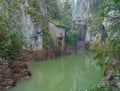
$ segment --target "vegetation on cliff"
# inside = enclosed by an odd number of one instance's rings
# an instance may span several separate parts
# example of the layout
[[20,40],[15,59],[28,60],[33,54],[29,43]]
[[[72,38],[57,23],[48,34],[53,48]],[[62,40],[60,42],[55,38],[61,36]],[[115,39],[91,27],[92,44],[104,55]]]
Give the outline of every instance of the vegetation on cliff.
[[[94,25],[93,25],[94,29],[96,29],[95,31],[98,31],[99,34],[97,42],[94,44],[93,49],[96,50],[96,54],[94,56],[95,59],[99,59],[99,63],[103,68],[104,66],[104,76],[106,76],[102,81],[101,83],[102,87],[103,88],[99,90],[102,91],[119,91],[120,89],[120,84],[119,86],[120,80],[120,74],[119,76],[120,70],[120,66],[119,68],[120,62],[120,44],[120,25],[120,9],[119,11],[120,4],[120,0],[106,0],[102,3],[101,4],[101,8],[99,9],[101,12],[97,14],[95,15],[97,15],[96,19],[96,23],[98,24],[97,28],[94,27]],[[100,25],[103,23],[105,25]]]
[[[4,11],[1,11],[0,14],[0,56],[8,60],[19,58],[21,56],[22,56],[21,50],[22,48],[22,44],[23,42],[21,38],[22,37],[21,34],[22,36],[21,30],[22,26],[21,25],[21,14],[19,5],[17,1],[15,2],[14,0],[9,2],[7,2],[7,0],[2,1],[4,0],[2,0],[1,4],[4,9]],[[17,7],[14,7],[15,6]]]

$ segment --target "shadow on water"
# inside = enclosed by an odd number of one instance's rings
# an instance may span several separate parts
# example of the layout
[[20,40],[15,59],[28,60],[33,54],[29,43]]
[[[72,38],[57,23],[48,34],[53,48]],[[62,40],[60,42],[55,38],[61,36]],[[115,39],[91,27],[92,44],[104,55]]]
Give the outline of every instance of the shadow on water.
[[89,57],[90,55],[91,57],[91,52],[82,50],[76,54],[70,55],[64,55],[54,59],[48,61],[40,62],[33,63],[29,65],[29,69],[30,69],[32,73],[32,77],[28,80],[19,82],[16,87],[8,90],[6,91],[86,91],[80,89],[89,88],[94,85],[97,85],[102,76],[102,71],[99,66],[96,65],[96,61],[91,60]]

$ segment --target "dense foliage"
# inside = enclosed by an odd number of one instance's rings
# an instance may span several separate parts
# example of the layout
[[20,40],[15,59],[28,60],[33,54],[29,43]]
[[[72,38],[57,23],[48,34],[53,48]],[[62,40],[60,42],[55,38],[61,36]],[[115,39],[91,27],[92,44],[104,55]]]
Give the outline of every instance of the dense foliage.
[[58,0],[50,0],[46,2],[48,6],[48,14],[50,18],[50,20],[57,20],[55,19],[60,20],[61,17],[60,12],[61,14],[60,9],[60,8],[58,4],[59,4]]
[[66,0],[65,4],[64,2],[64,7],[62,13],[61,17],[62,15],[62,19],[61,19],[64,25],[66,30],[66,35],[65,33],[66,37],[66,44],[73,44],[71,45],[75,44],[76,40],[76,31],[73,29],[72,24],[73,20],[72,22],[72,3],[69,2],[69,0]]
[[[104,29],[99,27],[96,29],[99,33],[99,36],[97,41],[94,46],[94,49],[97,51],[95,55],[94,56],[95,59],[99,59],[99,64],[101,64],[104,68],[105,70],[104,75],[106,76],[110,74],[111,72],[113,76],[113,78],[110,82],[105,84],[105,86],[100,90],[105,91],[118,91],[120,90],[119,86],[120,81],[119,76],[120,70],[119,66],[120,64],[119,60],[120,62],[120,35],[119,37],[120,33],[120,17],[119,19],[120,15],[120,0],[105,0],[102,5],[101,8],[101,13],[97,15],[98,18],[96,20],[100,26],[99,22],[103,23],[103,21],[104,21],[104,24],[108,23],[106,24],[109,24],[105,26]],[[105,21],[104,20],[105,19],[107,19],[107,22]],[[100,20],[98,21],[97,20]]]
[[70,30],[66,32],[66,42],[67,44],[71,44],[74,45],[76,40],[76,31],[74,30]]
[[[108,21],[110,22],[110,25],[108,26],[106,26],[106,31],[108,36],[105,40],[105,45],[103,49],[103,47],[100,48],[101,45],[99,45],[98,50],[99,50],[97,54],[98,54],[98,58],[101,57],[99,58],[103,57],[101,58],[106,59],[106,56],[109,61],[113,60],[114,57],[115,60],[119,60],[120,59],[118,55],[119,55],[120,47],[120,40],[119,42],[120,37],[119,35],[120,33],[119,28],[120,30],[120,25],[119,27],[120,22],[119,17],[114,18],[114,15],[113,17],[108,15],[108,13],[112,10],[114,9],[109,5],[112,5],[112,7],[116,7],[115,10],[115,12],[117,7],[115,6],[119,6],[119,2],[118,4],[117,2],[113,0],[113,1],[111,0],[111,2],[105,1],[104,5],[103,6],[104,12],[102,10],[102,14],[103,14],[103,12],[105,16],[102,17],[105,17],[106,16],[111,18],[113,20]],[[106,8],[110,10],[108,11],[106,11]],[[101,34],[105,34],[103,32],[105,31],[101,32]],[[117,12],[119,11],[117,8]],[[102,38],[102,35],[101,36]],[[101,49],[102,48],[102,51]],[[99,56],[100,55],[102,56]]]
[[[2,4],[6,11],[7,12],[0,12],[0,56],[4,58],[9,60],[14,59],[22,57],[21,56],[22,43],[23,43],[21,39],[21,24],[20,17],[21,15],[19,11],[20,8],[18,2],[13,1],[15,0],[8,2],[7,1],[7,0],[2,1],[4,0],[2,0],[1,4]],[[8,12],[8,14],[5,13]],[[19,15],[14,15],[17,14]],[[15,6],[17,7],[14,7]]]

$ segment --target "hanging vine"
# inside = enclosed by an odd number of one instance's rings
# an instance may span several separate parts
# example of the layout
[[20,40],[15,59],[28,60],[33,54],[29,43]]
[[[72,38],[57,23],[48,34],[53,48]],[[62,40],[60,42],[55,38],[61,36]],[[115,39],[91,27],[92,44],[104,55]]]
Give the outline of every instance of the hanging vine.
[[48,21],[46,17],[46,16],[43,15],[40,10],[40,2],[43,2],[39,0],[29,0],[29,7],[27,7],[25,8],[25,12],[29,14],[31,18],[33,23],[34,23],[34,26],[40,26],[42,31],[43,45],[43,46],[45,49],[49,49],[50,47],[50,35],[48,26],[48,22],[46,21]]

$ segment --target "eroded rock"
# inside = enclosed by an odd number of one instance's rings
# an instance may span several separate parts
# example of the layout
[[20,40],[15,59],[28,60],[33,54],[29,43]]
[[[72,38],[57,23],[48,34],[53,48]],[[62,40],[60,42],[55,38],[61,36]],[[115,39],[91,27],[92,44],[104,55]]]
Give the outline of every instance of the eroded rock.
[[21,61],[14,61],[14,62],[10,64],[6,63],[1,63],[0,66],[0,91],[4,91],[2,90],[10,88],[14,86],[15,86],[16,82],[20,80],[27,79],[31,76],[31,74],[29,70],[28,69],[27,65]]

